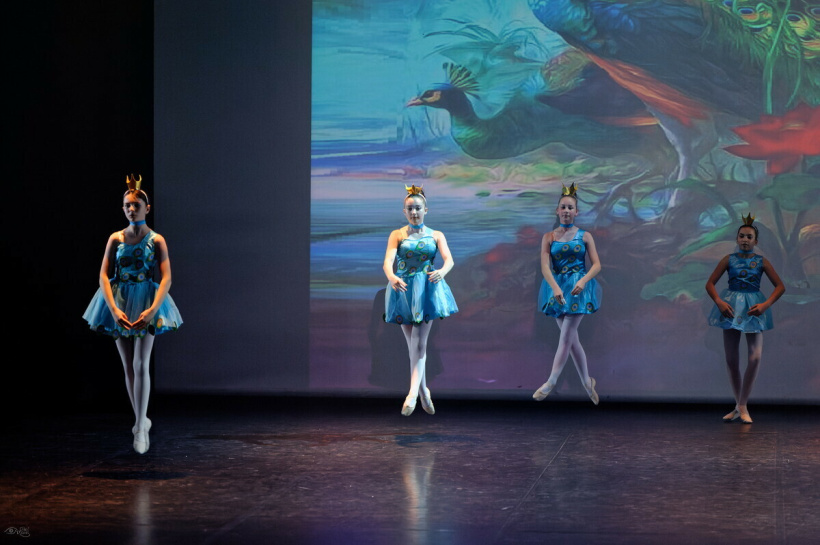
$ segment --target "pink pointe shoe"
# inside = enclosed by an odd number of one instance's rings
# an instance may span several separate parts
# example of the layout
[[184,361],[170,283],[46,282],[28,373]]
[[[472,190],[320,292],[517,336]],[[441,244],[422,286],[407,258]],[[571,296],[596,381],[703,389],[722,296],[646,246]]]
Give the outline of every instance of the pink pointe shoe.
[[410,416],[413,412],[416,406],[417,396],[408,395],[406,398],[401,411],[401,414],[405,416]]
[[150,445],[149,443],[148,432],[145,430],[138,430],[134,437],[133,447],[136,452],[140,454],[143,454],[148,451]]
[[539,401],[543,400],[552,392],[556,385],[556,383],[552,383],[548,381],[536,390],[532,396],[534,400]]
[[431,415],[435,415],[435,409],[431,397],[430,391],[426,388],[422,388],[420,391],[420,395],[421,403],[423,410],[427,413]]
[[590,381],[588,386],[585,385],[585,389],[592,402],[597,406],[599,403],[599,396],[595,390],[596,382],[594,378],[590,378]]
[[753,422],[747,408],[744,406],[742,407],[738,407],[737,410],[739,414],[740,419],[743,424],[752,424]]
[[729,413],[724,416],[723,416],[722,420],[727,423],[733,422],[734,421],[740,418],[740,412],[735,408]]
[[134,436],[134,441],[133,446],[135,451],[140,454],[147,452],[150,447],[149,429],[150,431],[152,424],[150,419],[146,418],[146,422],[145,427],[141,430],[138,429],[136,425],[131,429]]

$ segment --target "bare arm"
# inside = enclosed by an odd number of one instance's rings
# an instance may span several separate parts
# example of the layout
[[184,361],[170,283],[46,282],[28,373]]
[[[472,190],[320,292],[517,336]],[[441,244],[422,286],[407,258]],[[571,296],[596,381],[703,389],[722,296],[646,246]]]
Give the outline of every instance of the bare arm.
[[544,279],[551,288],[556,299],[562,305],[564,301],[563,292],[556,282],[552,272],[550,247],[553,240],[553,232],[548,232],[542,237],[540,258],[542,275]]
[[154,239],[156,257],[159,263],[159,268],[161,279],[151,307],[142,312],[137,320],[133,324],[133,329],[145,329],[156,314],[170,290],[171,284],[171,266],[168,252],[167,243],[161,235],[157,235]]
[[571,293],[574,295],[581,293],[588,281],[596,276],[601,270],[601,265],[593,237],[590,232],[585,232],[583,236],[583,240],[587,248],[587,254],[591,262],[591,266],[586,275],[579,280],[574,287]]
[[776,302],[785,292],[785,286],[777,273],[769,261],[765,258],[763,258],[763,270],[775,288],[767,300],[763,302],[752,306],[748,312],[749,315],[757,316],[762,314]]
[[441,255],[443,261],[441,268],[427,273],[430,281],[435,283],[444,278],[454,266],[454,261],[445,237],[443,233],[435,230],[433,235],[437,245],[439,255]]
[[389,237],[383,265],[383,270],[391,286],[394,291],[406,291],[406,283],[393,272],[393,263],[394,263],[401,237],[401,230],[394,230]]
[[113,273],[116,256],[117,248],[120,242],[120,232],[116,232],[109,237],[102,262],[99,275],[99,285],[109,310],[117,324],[126,329],[131,329],[132,325],[124,311],[118,308],[116,305],[110,283],[110,277]]
[[707,281],[705,288],[708,295],[714,302],[722,314],[729,317],[734,317],[734,311],[731,306],[720,298],[715,286],[720,277],[728,270],[729,256],[727,255],[719,262]]

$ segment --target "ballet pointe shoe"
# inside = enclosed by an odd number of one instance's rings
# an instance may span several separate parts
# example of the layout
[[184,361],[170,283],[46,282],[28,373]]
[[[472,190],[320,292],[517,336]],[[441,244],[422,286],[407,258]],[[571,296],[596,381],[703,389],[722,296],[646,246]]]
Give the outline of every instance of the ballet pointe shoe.
[[138,430],[134,437],[133,447],[136,452],[140,454],[143,454],[148,451],[149,445],[148,432],[145,430]]
[[435,415],[435,409],[431,397],[429,389],[423,387],[420,391],[420,395],[421,403],[423,410],[427,413],[431,415]]
[[585,389],[592,402],[597,406],[599,403],[599,396],[595,390],[596,382],[594,378],[590,378],[590,382],[588,388],[585,384]]
[[740,419],[743,424],[752,424],[753,422],[747,408],[744,406],[739,406],[737,409]]
[[408,395],[406,398],[401,411],[401,414],[405,416],[410,416],[413,412],[416,406],[417,396]]
[[736,420],[740,418],[740,414],[736,407],[731,412],[727,414],[722,418],[724,422],[729,423]]
[[552,392],[556,385],[557,384],[547,381],[540,387],[534,392],[532,396],[534,400],[539,401],[543,400]]
[[[152,421],[150,419],[146,418],[146,422],[145,431],[150,431],[152,425]],[[136,434],[138,430],[136,423],[132,428],[132,434],[136,435]]]

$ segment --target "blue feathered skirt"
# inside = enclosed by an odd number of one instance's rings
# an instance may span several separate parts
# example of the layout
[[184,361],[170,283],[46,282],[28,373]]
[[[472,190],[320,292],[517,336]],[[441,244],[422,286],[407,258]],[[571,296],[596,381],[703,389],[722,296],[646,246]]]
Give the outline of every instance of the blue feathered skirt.
[[586,272],[579,272],[566,274],[555,274],[554,278],[563,292],[565,302],[562,306],[555,300],[552,289],[546,281],[542,280],[538,298],[538,307],[540,311],[549,316],[558,317],[568,314],[592,314],[600,308],[602,297],[602,290],[595,278],[590,279],[586,284],[583,291],[577,295],[571,295],[571,291]]
[[[102,289],[98,288],[83,316],[92,330],[117,338],[122,337],[142,337],[147,333],[154,335],[176,330],[183,322],[180,314],[170,294],[166,296],[162,304],[147,328],[140,330],[132,330],[126,329],[117,324],[108,308]],[[152,305],[159,285],[155,282],[149,280],[140,282],[123,282],[111,281],[111,287],[117,307],[124,311],[129,321],[133,322],[137,320],[141,313]]]
[[750,308],[756,304],[765,302],[766,298],[761,291],[746,292],[734,291],[726,289],[721,293],[720,298],[729,304],[734,312],[734,317],[730,318],[722,315],[715,304],[708,318],[709,325],[725,329],[735,329],[745,333],[756,333],[774,328],[771,309],[767,309],[761,316],[751,316],[747,314]]
[[405,292],[395,291],[388,283],[385,299],[385,313],[384,318],[386,322],[400,324],[420,324],[435,318],[444,318],[458,312],[458,308],[450,288],[444,279],[436,283],[430,282],[426,274],[421,273],[402,278],[408,284]]

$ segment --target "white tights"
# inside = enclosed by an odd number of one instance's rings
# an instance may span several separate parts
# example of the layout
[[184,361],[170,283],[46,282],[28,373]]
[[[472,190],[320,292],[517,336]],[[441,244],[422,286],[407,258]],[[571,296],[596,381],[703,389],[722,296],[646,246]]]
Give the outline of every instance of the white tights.
[[400,325],[405,336],[408,345],[409,353],[411,374],[410,387],[408,397],[415,398],[418,394],[420,388],[427,389],[426,378],[426,350],[428,337],[432,326],[432,321],[416,325]]
[[129,397],[135,416],[135,425],[138,429],[144,429],[146,425],[147,413],[151,382],[149,372],[150,355],[154,341],[154,335],[148,334],[141,338],[127,339],[119,338],[115,341],[124,367],[125,381]]
[[723,333],[725,356],[732,390],[738,407],[745,407],[754,385],[755,380],[758,373],[762,356],[763,342],[763,332],[753,333],[746,333],[748,353],[748,362],[745,373],[741,378],[739,349],[741,332],[734,329],[726,329]]
[[590,380],[585,352],[580,342],[578,334],[578,328],[584,315],[582,314],[568,314],[561,317],[556,318],[557,324],[561,331],[559,339],[559,343],[556,351],[550,376],[548,382],[555,385],[565,366],[568,356],[571,355],[577,371],[585,387],[589,386]]

